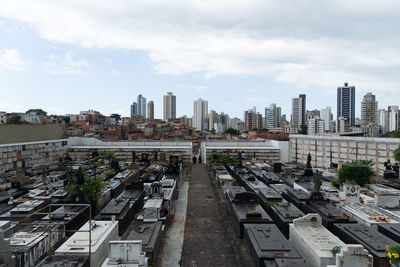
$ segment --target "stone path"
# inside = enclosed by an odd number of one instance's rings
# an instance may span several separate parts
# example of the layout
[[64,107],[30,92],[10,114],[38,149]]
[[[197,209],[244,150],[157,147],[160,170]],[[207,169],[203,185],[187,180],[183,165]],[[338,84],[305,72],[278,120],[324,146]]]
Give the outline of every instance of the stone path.
[[233,228],[231,218],[227,211],[226,204],[221,200],[221,196],[214,180],[209,176],[205,165],[196,164],[192,166],[192,173],[189,185],[188,203],[182,256],[182,266],[252,266],[242,240],[238,238]]

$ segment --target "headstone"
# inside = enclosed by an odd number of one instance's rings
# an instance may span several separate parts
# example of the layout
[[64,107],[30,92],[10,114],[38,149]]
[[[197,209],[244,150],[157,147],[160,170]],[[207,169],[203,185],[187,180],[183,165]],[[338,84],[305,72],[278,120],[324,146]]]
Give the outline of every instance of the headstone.
[[358,185],[344,184],[343,187],[343,197],[345,202],[350,203],[359,203],[360,201],[360,186]]
[[400,196],[397,194],[389,192],[376,192],[374,196],[374,203],[375,207],[391,208],[395,208],[399,207]]
[[336,263],[335,267],[355,267],[353,266],[362,267],[372,267],[373,265],[373,258],[368,252],[362,245],[354,244],[350,244],[344,246],[339,253],[336,254]]

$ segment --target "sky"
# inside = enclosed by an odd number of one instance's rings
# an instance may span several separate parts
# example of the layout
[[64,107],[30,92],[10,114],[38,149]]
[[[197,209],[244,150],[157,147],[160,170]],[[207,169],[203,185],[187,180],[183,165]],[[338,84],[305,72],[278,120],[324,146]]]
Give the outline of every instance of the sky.
[[380,108],[400,104],[400,1],[396,0],[285,0],[240,0],[165,1],[159,0],[68,0],[17,0],[0,0],[0,111],[23,112],[31,108],[41,108],[52,114],[75,114],[82,110],[95,109],[106,115],[113,113],[129,116],[129,107],[140,93],[155,103],[155,116],[162,119],[162,96],[171,91],[177,96],[177,116],[193,115],[193,101],[199,98],[208,100],[209,109],[227,113],[232,117],[243,118],[243,111],[255,106],[261,113],[272,103],[276,103],[290,119],[292,98],[302,93],[307,94],[307,110],[320,109],[330,105],[336,115],[336,88],[346,82],[356,87],[356,116],[360,116],[360,105],[363,95],[369,92],[375,94]]

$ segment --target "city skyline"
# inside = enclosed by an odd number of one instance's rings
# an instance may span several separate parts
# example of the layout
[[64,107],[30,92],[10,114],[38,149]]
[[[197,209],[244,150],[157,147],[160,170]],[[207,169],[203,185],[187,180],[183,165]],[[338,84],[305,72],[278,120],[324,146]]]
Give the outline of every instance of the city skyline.
[[[355,115],[360,118],[362,96],[369,92],[375,94],[381,108],[395,105],[392,95],[399,92],[400,82],[397,74],[400,64],[400,51],[398,47],[398,36],[393,34],[400,24],[397,18],[400,5],[393,0],[384,5],[371,1],[364,1],[362,5],[340,1],[328,4],[316,3],[293,3],[289,7],[283,3],[271,1],[246,3],[232,1],[228,6],[223,2],[200,5],[193,4],[169,3],[176,11],[172,14],[164,13],[165,4],[149,1],[138,10],[134,2],[122,1],[116,6],[109,8],[107,2],[98,1],[95,6],[78,3],[74,4],[20,1],[16,3],[9,1],[0,7],[0,73],[2,98],[0,102],[0,110],[19,111],[40,107],[54,114],[74,113],[80,110],[91,109],[101,110],[105,114],[118,113],[129,117],[129,109],[123,108],[132,104],[135,96],[141,93],[155,102],[155,118],[162,118],[162,96],[170,90],[180,97],[176,116],[191,115],[192,101],[198,98],[208,99],[210,109],[223,111],[233,117],[241,117],[246,107],[255,106],[260,111],[272,103],[282,106],[282,114],[290,114],[292,98],[302,92],[308,96],[307,108],[311,110],[331,106],[336,116],[333,100],[337,86],[346,82],[357,87]],[[245,13],[247,22],[237,24]],[[276,13],[281,17],[279,25],[273,22],[277,20]],[[68,16],[72,13],[76,15],[73,22]],[[313,16],[308,16],[311,9]]]

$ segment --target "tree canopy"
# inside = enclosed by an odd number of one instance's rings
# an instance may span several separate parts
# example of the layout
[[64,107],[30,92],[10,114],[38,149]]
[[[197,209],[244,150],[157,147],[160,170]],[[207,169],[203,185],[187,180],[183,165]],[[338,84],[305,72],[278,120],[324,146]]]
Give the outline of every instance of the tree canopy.
[[375,173],[372,167],[372,162],[370,161],[362,160],[360,161],[355,161],[344,163],[339,171],[339,183],[342,184],[345,182],[353,183],[362,186],[371,182],[371,178]]
[[400,147],[398,148],[394,151],[394,156],[397,161],[400,161]]
[[22,124],[21,116],[19,115],[14,115],[9,118],[7,123],[10,124]]
[[47,112],[41,109],[29,109],[29,110],[25,112],[27,113],[32,112],[36,112],[37,115],[42,116],[47,116]]
[[239,131],[230,127],[226,129],[225,132],[226,133],[234,135],[238,135],[239,133]]
[[384,135],[382,135],[382,137],[395,138],[400,138],[400,130],[397,130],[389,132]]

